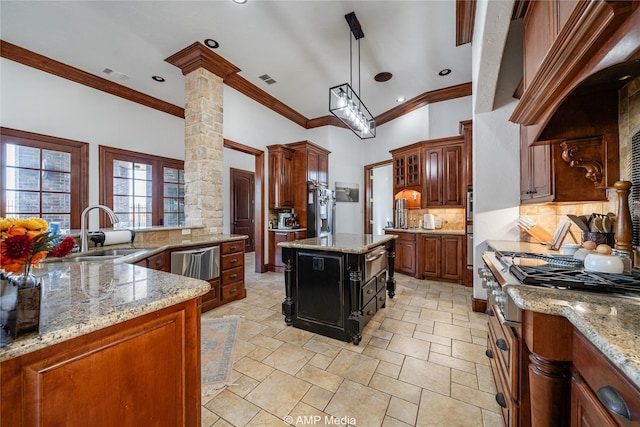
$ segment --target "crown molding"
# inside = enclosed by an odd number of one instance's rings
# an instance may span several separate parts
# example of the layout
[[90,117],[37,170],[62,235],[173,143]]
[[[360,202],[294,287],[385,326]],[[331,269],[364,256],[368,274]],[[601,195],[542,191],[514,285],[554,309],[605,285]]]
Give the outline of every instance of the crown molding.
[[456,0],[456,46],[458,46],[472,42],[474,27],[476,0]]
[[199,68],[203,68],[222,78],[223,80],[234,74],[238,73],[241,69],[214,52],[200,42],[195,42],[165,59],[165,61],[181,69],[183,76]]
[[111,81],[63,63],[10,43],[0,39],[0,57],[34,68],[39,70],[119,97],[180,118],[184,118],[184,108],[175,105]]

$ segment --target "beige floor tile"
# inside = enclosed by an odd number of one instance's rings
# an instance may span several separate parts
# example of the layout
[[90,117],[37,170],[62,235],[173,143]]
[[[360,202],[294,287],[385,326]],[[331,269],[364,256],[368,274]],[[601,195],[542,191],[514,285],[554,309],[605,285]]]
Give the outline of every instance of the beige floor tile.
[[336,357],[327,369],[327,371],[334,374],[367,386],[375,370],[379,362],[380,361],[368,356],[359,354],[346,350],[342,350]]
[[300,401],[292,410],[289,415],[290,418],[287,418],[289,425],[298,426],[302,427],[303,426],[321,427],[328,426],[326,420],[331,418],[328,414],[314,407]]
[[476,366],[476,372],[478,380],[478,389],[482,391],[495,394],[496,390],[493,374],[490,365],[478,364]]
[[397,379],[400,373],[401,365],[397,365],[381,360],[376,369],[376,373],[392,378]]
[[486,346],[463,342],[456,340],[452,340],[452,356],[461,359],[466,360],[480,364],[489,365],[489,360],[486,356]]
[[501,414],[498,414],[494,412],[489,411],[482,409],[483,427],[504,427],[504,421]]
[[245,375],[258,381],[262,381],[270,375],[274,371],[274,367],[265,364],[255,360],[248,357],[246,357],[233,364],[233,369]]
[[305,395],[302,399],[302,403],[303,402],[321,411],[323,411],[330,400],[333,397],[334,393],[324,388],[314,385],[313,385]]
[[453,398],[472,405],[498,413],[502,410],[497,403],[495,398],[495,394],[485,392],[467,387],[456,383],[451,383],[451,397]]
[[470,329],[468,328],[437,322],[436,322],[434,326],[434,330],[433,334],[439,336],[445,337],[468,342],[471,342],[471,336]]
[[416,425],[422,427],[483,427],[482,414],[480,408],[470,405],[440,394],[424,390],[422,396],[418,412]]
[[429,349],[430,343],[426,341],[399,335],[395,335],[391,340],[387,348],[389,351],[406,355],[425,360],[428,360],[429,356]]
[[256,349],[249,353],[245,358],[250,358],[257,361],[261,361],[272,353],[273,351],[269,349],[262,347],[256,347]]
[[447,367],[411,357],[407,357],[399,375],[399,380],[448,396],[450,395],[451,374],[451,370]]
[[244,397],[259,384],[259,381],[233,370],[230,379],[230,385],[226,389],[242,397]]
[[461,371],[456,369],[452,369],[451,374],[451,381],[471,388],[478,389],[478,380],[476,375],[472,373]]
[[289,326],[273,337],[284,342],[295,345],[302,346],[311,339],[314,335],[313,333],[300,329]]
[[252,320],[247,319],[245,315],[241,320],[239,324],[238,331],[238,338],[241,340],[248,341],[252,338],[259,334],[263,330],[267,328],[267,326]]
[[385,318],[380,327],[381,330],[387,331],[396,334],[407,336],[412,336],[414,332],[415,328],[415,324],[408,323],[394,319]]
[[201,427],[211,427],[219,418],[219,417],[206,407],[202,407],[201,416]]
[[321,369],[326,369],[333,360],[333,358],[331,357],[326,356],[322,354],[317,353],[309,360],[308,365],[314,366]]
[[342,377],[310,365],[305,365],[295,376],[310,383],[328,390],[334,392],[337,390],[344,378]]
[[385,361],[397,365],[401,365],[404,361],[405,356],[397,352],[391,351],[387,349],[383,349],[371,346],[367,346],[364,350],[362,354],[372,357],[381,361]]
[[257,335],[250,339],[250,342],[255,345],[273,351],[280,347],[284,343],[281,341],[276,339],[269,336],[266,336],[262,334]]
[[377,347],[382,349],[386,349],[390,341],[390,340],[380,338],[373,336],[370,341],[369,344],[370,346]]
[[403,422],[389,416],[385,416],[382,426],[383,427],[411,427],[415,425],[411,425],[404,423]]
[[475,374],[475,363],[468,361],[445,355],[437,353],[430,353],[429,361],[434,363],[470,373]]
[[371,379],[369,386],[392,396],[396,396],[406,401],[417,404],[419,403],[421,394],[421,388],[417,386],[377,373]]
[[[341,385],[327,406],[325,410],[328,414],[338,418],[346,417],[355,419],[354,425],[372,427],[381,426],[390,399],[389,395],[370,388],[349,380],[345,380]],[[363,402],[368,402],[364,406]]]
[[340,348],[335,346],[328,342],[319,340],[314,338],[305,343],[303,347],[304,348],[331,358],[333,359],[340,351]]
[[236,362],[255,350],[257,346],[249,342],[241,340],[237,340],[235,344],[233,354],[233,358],[234,362]]
[[307,392],[311,388],[311,384],[280,371],[276,370],[253,390],[246,396],[246,400],[271,413],[281,418],[288,414],[302,398]]
[[386,318],[400,320],[402,319],[406,311],[395,307],[390,307],[386,306],[382,311],[384,318]]
[[436,343],[431,343],[430,347],[430,351],[433,352],[449,356],[451,355],[451,348],[450,346],[446,346]]
[[244,426],[256,415],[260,412],[260,408],[252,403],[248,402],[235,394],[227,390],[224,390],[213,399],[206,404],[206,407],[221,418],[233,425],[238,426]]
[[381,339],[390,340],[393,335],[393,333],[389,331],[382,330],[378,328],[374,331],[372,333],[373,336]]
[[247,425],[247,427],[271,427],[283,425],[285,424],[282,418],[278,418],[271,414],[263,410],[262,409]]
[[294,375],[316,354],[311,351],[289,343],[285,343],[263,360],[263,363],[270,366],[293,375]]
[[408,402],[405,400],[400,399],[392,395],[387,411],[387,415],[411,425],[415,425],[418,409],[418,404]]
[[416,332],[420,332],[429,334],[433,334],[434,324],[435,326],[435,321],[422,319],[420,323],[416,325],[414,336],[415,337]]
[[232,424],[231,424],[223,419],[219,418],[212,426],[213,427],[236,427]]
[[439,344],[441,345],[450,347],[452,339],[450,338],[440,336],[425,332],[417,331],[413,334],[413,338],[421,340]]

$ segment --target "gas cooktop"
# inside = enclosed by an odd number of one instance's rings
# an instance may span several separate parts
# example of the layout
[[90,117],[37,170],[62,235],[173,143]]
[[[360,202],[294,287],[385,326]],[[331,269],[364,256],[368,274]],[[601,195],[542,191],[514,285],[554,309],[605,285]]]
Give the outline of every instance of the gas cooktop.
[[508,268],[510,273],[523,284],[553,288],[578,290],[612,294],[620,294],[640,297],[640,272],[635,270],[630,273],[620,274],[614,274],[585,271],[581,261],[574,259],[570,256],[549,256],[536,254],[503,252],[495,254],[501,263]]

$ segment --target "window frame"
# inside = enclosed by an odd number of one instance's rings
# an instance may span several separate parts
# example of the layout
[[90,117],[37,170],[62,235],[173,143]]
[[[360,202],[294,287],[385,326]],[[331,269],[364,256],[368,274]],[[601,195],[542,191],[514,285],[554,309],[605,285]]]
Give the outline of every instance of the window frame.
[[[100,203],[110,207],[113,207],[113,161],[117,160],[147,164],[152,165],[152,226],[160,226],[164,224],[164,167],[184,170],[184,161],[145,153],[127,150],[108,146],[99,145],[100,192],[99,197]],[[100,213],[100,227],[107,227],[110,223],[104,213]],[[159,224],[161,219],[163,224]]]
[[[75,230],[80,228],[82,210],[88,205],[88,184],[89,144],[84,142],[3,127],[0,127],[0,166],[1,170],[0,177],[0,216],[6,217],[5,207],[6,203],[5,172],[6,168],[5,145],[11,143],[29,147],[69,153],[71,157],[70,177],[72,183],[70,193],[70,227]],[[42,187],[39,192],[42,194]]]

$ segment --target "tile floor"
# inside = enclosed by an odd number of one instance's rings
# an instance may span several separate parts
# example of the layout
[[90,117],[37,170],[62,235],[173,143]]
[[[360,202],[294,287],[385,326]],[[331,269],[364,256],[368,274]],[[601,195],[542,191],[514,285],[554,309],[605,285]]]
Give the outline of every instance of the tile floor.
[[362,342],[357,346],[285,325],[281,311],[281,304],[284,298],[284,281],[282,273],[253,273],[253,254],[247,254],[245,280],[248,298],[208,311],[204,316],[240,315],[241,319],[235,350],[231,385],[202,400],[202,426],[302,426],[347,425],[363,427],[430,426],[494,427],[503,425],[499,407],[494,400],[495,386],[486,353],[487,320],[485,314],[471,312],[471,288],[440,282],[418,280],[396,273],[397,289],[393,300],[387,299],[387,307],[377,313],[364,330]]

